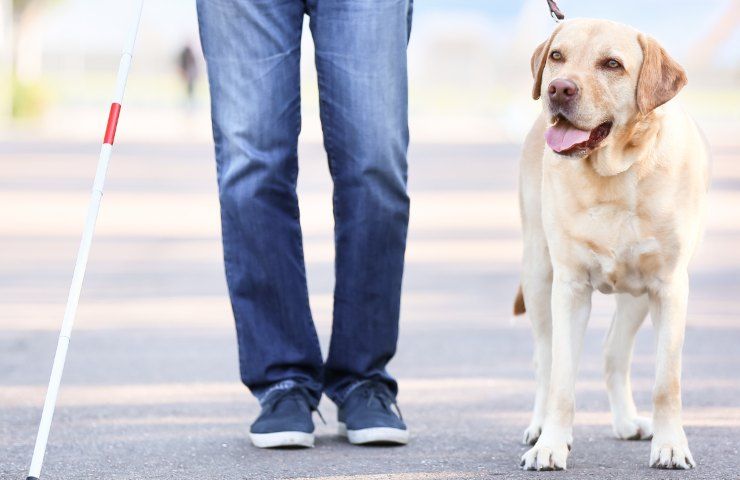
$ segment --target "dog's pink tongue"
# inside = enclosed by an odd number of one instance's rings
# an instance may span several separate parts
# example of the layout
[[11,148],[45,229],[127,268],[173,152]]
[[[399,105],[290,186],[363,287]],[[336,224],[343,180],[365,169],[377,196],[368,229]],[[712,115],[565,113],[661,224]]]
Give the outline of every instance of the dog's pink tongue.
[[568,150],[578,144],[588,141],[590,137],[590,132],[577,129],[567,122],[559,121],[558,123],[548,128],[545,135],[547,145],[556,152],[560,152]]

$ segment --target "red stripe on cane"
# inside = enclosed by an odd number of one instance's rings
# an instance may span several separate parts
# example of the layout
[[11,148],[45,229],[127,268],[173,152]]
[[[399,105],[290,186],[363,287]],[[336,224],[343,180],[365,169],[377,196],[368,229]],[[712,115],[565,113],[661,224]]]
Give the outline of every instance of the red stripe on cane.
[[117,103],[113,103],[111,106],[107,125],[104,138],[104,144],[108,144],[113,145],[115,138],[116,131],[121,109],[121,105]]

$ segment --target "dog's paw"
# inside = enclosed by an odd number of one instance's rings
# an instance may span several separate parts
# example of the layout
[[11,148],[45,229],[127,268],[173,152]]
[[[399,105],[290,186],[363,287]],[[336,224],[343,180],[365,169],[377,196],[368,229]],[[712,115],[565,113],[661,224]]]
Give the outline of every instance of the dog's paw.
[[525,431],[522,440],[523,444],[532,446],[535,445],[541,434],[542,428],[541,424],[537,423],[532,423]]
[[635,417],[631,418],[615,419],[613,425],[614,432],[617,438],[624,440],[650,440],[653,436],[653,429],[651,419],[644,417]]
[[567,458],[570,448],[567,442],[553,442],[555,443],[543,442],[541,437],[533,447],[522,456],[520,465],[524,470],[539,471],[566,470],[567,466]]
[[679,441],[668,438],[657,438],[653,438],[651,447],[650,466],[654,468],[665,469],[681,469],[685,470],[695,468],[696,464],[689,449],[686,441]]

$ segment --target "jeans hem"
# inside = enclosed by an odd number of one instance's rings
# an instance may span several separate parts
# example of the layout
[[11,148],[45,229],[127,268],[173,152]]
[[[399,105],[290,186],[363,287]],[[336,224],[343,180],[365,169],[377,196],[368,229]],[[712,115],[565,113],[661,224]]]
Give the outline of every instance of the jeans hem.
[[357,380],[352,383],[338,392],[337,392],[330,397],[335,404],[340,407],[351,393],[356,389],[362,385],[367,383],[372,380],[366,379],[361,380]]
[[280,382],[276,383],[269,387],[263,390],[253,393],[258,400],[261,406],[263,406],[267,400],[274,392],[286,390],[296,387],[299,384],[293,380],[285,380]]

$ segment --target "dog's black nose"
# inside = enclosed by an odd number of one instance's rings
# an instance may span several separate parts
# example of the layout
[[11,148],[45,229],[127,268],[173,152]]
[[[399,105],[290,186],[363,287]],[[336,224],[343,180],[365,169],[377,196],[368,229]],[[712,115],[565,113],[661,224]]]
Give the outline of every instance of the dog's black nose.
[[559,78],[552,81],[549,85],[548,90],[549,98],[554,104],[563,105],[568,104],[578,97],[579,90],[577,85],[573,81],[565,79]]

